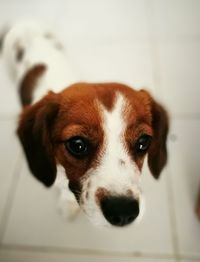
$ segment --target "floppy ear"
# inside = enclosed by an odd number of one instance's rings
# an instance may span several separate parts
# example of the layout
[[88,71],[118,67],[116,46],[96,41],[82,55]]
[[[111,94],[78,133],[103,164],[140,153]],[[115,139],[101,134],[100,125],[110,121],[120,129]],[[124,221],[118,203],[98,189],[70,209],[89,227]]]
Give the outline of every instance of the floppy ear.
[[148,164],[151,172],[154,177],[154,178],[158,179],[161,172],[167,162],[167,144],[166,146],[169,126],[169,122],[168,115],[165,109],[159,104],[151,98],[151,107],[152,117],[153,137],[151,145],[148,154]]
[[34,176],[48,187],[52,185],[55,180],[56,176],[56,162],[54,157],[52,141],[51,140],[51,129],[56,116],[58,111],[58,105],[55,99],[56,94],[51,92],[39,102],[35,104],[24,109],[24,111],[21,116],[18,127],[17,132],[19,138],[23,148],[29,167]]

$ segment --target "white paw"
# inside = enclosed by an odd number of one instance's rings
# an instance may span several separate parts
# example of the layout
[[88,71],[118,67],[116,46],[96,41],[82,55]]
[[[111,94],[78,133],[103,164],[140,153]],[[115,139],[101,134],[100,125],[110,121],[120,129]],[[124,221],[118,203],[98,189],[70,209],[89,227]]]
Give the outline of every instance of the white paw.
[[63,167],[59,166],[58,167],[57,166],[58,170],[57,178],[55,182],[54,187],[56,190],[58,194],[58,211],[65,220],[70,221],[74,220],[77,216],[79,214],[80,208],[77,202],[73,193],[69,190],[68,185],[68,181],[63,169]]

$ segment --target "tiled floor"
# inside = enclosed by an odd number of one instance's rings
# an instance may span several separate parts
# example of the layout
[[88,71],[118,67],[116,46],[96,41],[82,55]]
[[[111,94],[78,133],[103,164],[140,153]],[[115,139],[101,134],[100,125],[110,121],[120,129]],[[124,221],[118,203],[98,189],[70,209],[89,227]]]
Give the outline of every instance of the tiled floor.
[[1,150],[0,161],[0,261],[60,261],[127,262],[131,261],[140,262],[185,262],[200,261],[200,221],[195,217],[194,210],[195,201],[200,183],[200,157],[198,153],[200,145],[200,106],[199,102],[200,92],[200,0],[109,0],[72,0],[50,1],[29,0],[13,1],[0,1],[0,24],[25,16],[35,17],[50,21],[59,33],[67,48],[69,56],[81,79],[91,81],[120,81],[136,87],[146,87],[165,104],[171,115],[171,129],[169,139],[169,162],[159,181],[154,181],[147,170],[143,178],[144,189],[146,196],[146,212],[141,223],[126,229],[118,230],[99,229],[92,226],[82,214],[74,221],[70,223],[62,220],[56,209],[56,198],[53,192],[46,190],[30,176],[15,135],[16,117],[20,109],[16,89],[8,78],[0,59],[0,146]]

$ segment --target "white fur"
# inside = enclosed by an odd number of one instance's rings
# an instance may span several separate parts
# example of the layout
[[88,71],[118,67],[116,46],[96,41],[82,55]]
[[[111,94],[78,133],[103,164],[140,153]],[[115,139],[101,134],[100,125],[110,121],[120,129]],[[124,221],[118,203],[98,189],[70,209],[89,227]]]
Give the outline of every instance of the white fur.
[[[23,77],[30,68],[38,64],[45,64],[47,67],[45,74],[41,78],[37,85],[36,90],[34,94],[34,103],[40,99],[50,90],[57,92],[62,90],[64,88],[78,80],[76,75],[68,58],[67,60],[63,49],[60,50],[56,47],[59,43],[51,32],[50,30],[46,29],[46,27],[34,21],[24,21],[16,24],[11,28],[5,37],[3,45],[3,50],[2,52],[6,62],[8,69],[13,77],[15,84],[19,85]],[[20,61],[16,61],[16,46],[22,47],[25,51],[23,59]],[[52,38],[45,37],[46,33],[52,35]]]
[[73,193],[69,190],[68,186],[68,182],[69,182],[65,173],[65,171],[63,167],[59,165],[57,167],[57,175],[56,180],[54,184],[54,187],[57,191],[59,195],[58,199],[58,210],[60,214],[61,214],[63,218],[69,220],[73,220],[78,214],[80,210],[80,208],[77,202]]

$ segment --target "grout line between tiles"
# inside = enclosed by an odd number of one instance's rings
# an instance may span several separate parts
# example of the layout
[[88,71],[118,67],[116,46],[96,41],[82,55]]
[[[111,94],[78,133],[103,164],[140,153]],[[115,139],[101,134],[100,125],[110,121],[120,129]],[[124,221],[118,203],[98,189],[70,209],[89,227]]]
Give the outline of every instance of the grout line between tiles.
[[[108,36],[104,38],[91,38],[87,37],[81,44],[81,47],[85,49],[85,48],[88,49],[92,47],[102,46],[106,46],[121,45],[132,43],[147,43],[149,36],[143,35],[129,36],[131,35],[119,35],[121,36],[108,37]],[[180,34],[176,33],[178,34],[166,34],[166,36],[152,35],[151,38],[153,41],[161,43],[189,43],[187,44],[194,43],[200,43],[200,34],[195,34],[191,35],[187,34]],[[69,42],[69,47],[78,48],[80,47],[80,42],[81,38],[77,36],[72,38],[68,37],[65,38],[65,43]]]
[[181,257],[181,262],[182,260],[186,261],[191,262],[189,261],[194,261],[199,262],[200,261],[200,257],[195,256],[195,257],[191,255],[183,255],[179,256]]
[[[149,45],[151,57],[153,72],[152,71],[153,76],[153,80],[155,87],[156,93],[160,96],[162,97],[161,81],[160,70],[158,47],[158,42],[154,34],[154,27],[152,23],[153,9],[152,3],[150,1],[146,0],[145,1],[146,14],[149,30]],[[178,240],[177,236],[177,232],[174,207],[174,201],[173,194],[170,177],[168,176],[166,180],[169,207],[169,214],[171,234],[170,233],[172,242],[173,252],[176,262],[180,261],[179,250]]]
[[66,254],[77,255],[84,255],[93,256],[91,255],[99,256],[103,256],[112,257],[110,256],[125,257],[152,258],[159,261],[161,259],[174,259],[174,256],[170,254],[160,253],[161,254],[157,253],[137,252],[123,252],[115,251],[97,250],[83,249],[77,248],[73,248],[50,246],[47,247],[43,246],[32,246],[13,244],[2,244],[1,249],[4,250],[33,252],[52,253],[57,253],[62,254],[62,253]]
[[[145,258],[154,259],[158,261],[161,259],[173,260],[174,262],[174,256],[169,254],[162,253],[162,254],[157,253],[139,252],[120,252],[114,251],[96,250],[73,248],[62,247],[50,246],[44,247],[46,246],[34,246],[15,244],[2,244],[0,248],[0,250],[12,251],[25,252],[31,252],[50,253],[65,254],[82,256],[86,255],[89,256],[93,256],[110,257],[115,256],[119,257],[140,258]],[[182,255],[179,259],[194,261],[200,261],[200,257],[189,255]]]
[[148,40],[150,52],[152,66],[152,70],[153,80],[154,86],[157,94],[160,95],[163,93],[160,91],[161,87],[160,69],[159,62],[158,46],[158,42],[156,36],[155,38],[152,22],[152,18],[151,20],[152,14],[152,4],[150,1],[146,0],[145,1],[145,10],[147,19],[148,27],[148,31],[149,35],[148,36]]
[[174,256],[175,256],[177,262],[180,261],[180,251],[178,238],[177,229],[177,223],[175,213],[175,208],[174,195],[172,185],[172,181],[170,169],[168,163],[168,175],[166,180],[167,182],[167,189],[169,208],[170,219],[171,229],[171,235],[174,252]]
[[19,115],[13,114],[4,114],[0,113],[0,121],[7,121],[16,120],[18,116]]
[[20,172],[22,165],[22,156],[20,150],[17,155],[18,155],[16,159],[16,160],[13,171],[13,176],[8,193],[8,195],[5,206],[4,211],[2,218],[0,230],[0,248],[6,231],[10,213],[12,208],[14,197],[16,193],[19,182]]

